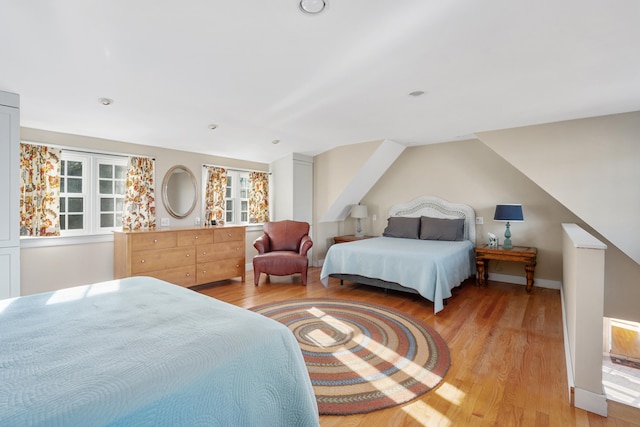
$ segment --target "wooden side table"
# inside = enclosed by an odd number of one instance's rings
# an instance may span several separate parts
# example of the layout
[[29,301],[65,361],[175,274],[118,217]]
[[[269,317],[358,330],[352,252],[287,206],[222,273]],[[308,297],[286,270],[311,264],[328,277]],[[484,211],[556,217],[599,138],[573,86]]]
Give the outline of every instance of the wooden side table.
[[480,286],[485,286],[488,278],[488,266],[489,260],[507,261],[514,262],[520,262],[525,264],[526,280],[526,292],[531,293],[534,281],[534,273],[536,264],[537,248],[531,247],[522,247],[514,246],[513,249],[504,249],[501,245],[497,248],[490,248],[486,245],[475,248],[476,257],[477,275],[477,284]]
[[366,239],[374,237],[375,236],[369,236],[357,237],[354,235],[345,235],[343,236],[335,236],[333,239],[336,244],[340,243],[351,242],[353,241]]

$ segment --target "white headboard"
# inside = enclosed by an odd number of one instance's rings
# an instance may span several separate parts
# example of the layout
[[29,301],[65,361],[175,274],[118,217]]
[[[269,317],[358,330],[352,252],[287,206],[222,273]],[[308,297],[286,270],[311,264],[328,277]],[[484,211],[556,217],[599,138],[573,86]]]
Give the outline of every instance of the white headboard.
[[475,212],[471,206],[465,204],[451,203],[443,199],[433,196],[422,196],[406,203],[394,205],[389,209],[389,216],[415,217],[426,216],[436,218],[465,218],[464,237],[471,241],[475,247],[476,241]]

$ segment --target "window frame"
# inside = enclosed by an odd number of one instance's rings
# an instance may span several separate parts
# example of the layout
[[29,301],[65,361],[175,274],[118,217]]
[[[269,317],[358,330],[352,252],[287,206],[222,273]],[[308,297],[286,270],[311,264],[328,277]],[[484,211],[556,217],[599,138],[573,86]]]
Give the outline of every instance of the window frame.
[[[101,209],[100,206],[100,188],[99,165],[104,164],[123,166],[127,166],[128,160],[128,156],[113,154],[87,152],[79,150],[62,149],[61,160],[83,161],[83,186],[84,208],[83,212],[84,216],[84,225],[82,229],[68,230],[60,230],[60,237],[85,236],[110,234],[114,231],[123,229],[120,223],[119,227],[116,222],[113,227],[101,227],[100,222]],[[124,192],[121,197],[124,199]]]
[[[206,191],[208,175],[207,167],[221,167],[226,170],[227,180],[225,191],[225,206],[223,219],[225,225],[247,226],[250,230],[257,229],[261,229],[265,223],[251,222],[249,212],[249,203],[251,192],[249,174],[252,172],[267,172],[258,170],[243,169],[207,164],[203,164],[202,187],[202,200],[206,200]],[[247,185],[246,187],[247,193],[245,198],[240,197],[241,190],[240,177],[246,178]],[[234,222],[227,221],[227,213],[229,212],[227,203],[231,203],[232,207]],[[242,203],[245,201],[247,209],[245,210],[247,221],[240,221],[242,216]],[[238,197],[227,197],[227,192],[230,187],[232,192]],[[203,203],[203,207],[202,216],[206,216],[205,208]]]
[[[227,189],[231,188],[232,197],[227,197],[227,191],[225,191],[225,224],[242,225],[249,225],[248,202],[250,197],[243,198],[241,197],[242,187],[241,183],[243,178],[246,178],[247,184],[247,194],[250,190],[248,187],[249,171],[234,169],[227,169]],[[232,222],[227,221],[227,215],[229,211],[227,208],[227,202],[231,202],[231,210],[233,218]],[[241,221],[242,215],[242,204],[244,201],[247,205],[247,209],[244,211],[247,217],[247,221]]]

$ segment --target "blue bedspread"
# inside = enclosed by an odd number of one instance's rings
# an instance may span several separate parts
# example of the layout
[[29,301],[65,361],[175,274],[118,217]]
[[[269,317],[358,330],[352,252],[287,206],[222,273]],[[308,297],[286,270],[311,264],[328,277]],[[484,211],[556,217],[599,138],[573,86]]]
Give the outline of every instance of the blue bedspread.
[[318,426],[318,415],[316,401],[300,349],[293,334],[282,324],[252,312],[159,280],[143,277],[137,277],[0,301],[0,426]]
[[416,290],[425,298],[434,303],[435,314],[444,308],[443,300],[451,296],[451,290],[473,274],[474,248],[470,241],[440,241],[382,237],[377,237],[357,241],[332,245],[327,252],[321,273],[321,281],[327,287],[329,274],[353,274],[397,283]]

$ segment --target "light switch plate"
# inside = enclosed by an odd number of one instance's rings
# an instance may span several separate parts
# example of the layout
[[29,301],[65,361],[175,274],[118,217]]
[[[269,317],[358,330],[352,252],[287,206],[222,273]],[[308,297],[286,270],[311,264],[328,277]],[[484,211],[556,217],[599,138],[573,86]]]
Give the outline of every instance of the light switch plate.
[[483,217],[476,217],[476,224],[481,225],[484,223]]
[[170,221],[169,218],[162,218],[161,221],[161,226],[164,227],[168,227],[170,225]]

